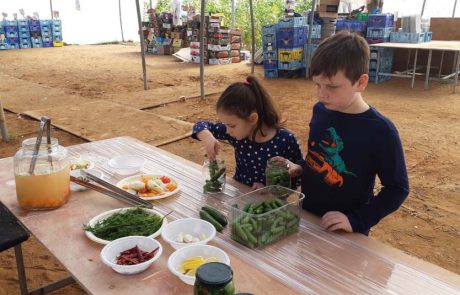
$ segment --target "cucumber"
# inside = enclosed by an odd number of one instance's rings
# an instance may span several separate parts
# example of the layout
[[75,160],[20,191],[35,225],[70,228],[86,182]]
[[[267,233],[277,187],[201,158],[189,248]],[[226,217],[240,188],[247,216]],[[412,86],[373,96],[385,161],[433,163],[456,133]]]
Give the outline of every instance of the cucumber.
[[217,221],[207,212],[203,210],[201,210],[199,214],[201,219],[205,220],[209,222],[215,227],[218,232],[220,232],[223,230],[223,226]]
[[203,206],[202,209],[203,210],[207,212],[210,215],[224,227],[228,224],[227,218],[220,212],[216,209],[212,207],[208,206]]

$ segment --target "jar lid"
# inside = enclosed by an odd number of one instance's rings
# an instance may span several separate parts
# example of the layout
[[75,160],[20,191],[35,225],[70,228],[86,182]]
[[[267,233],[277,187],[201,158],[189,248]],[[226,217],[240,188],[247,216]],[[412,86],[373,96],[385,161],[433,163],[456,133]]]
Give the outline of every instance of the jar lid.
[[230,267],[224,263],[216,262],[212,262],[201,265],[197,270],[196,273],[196,279],[204,285],[211,286],[221,286],[225,285],[231,281],[233,277],[233,273]]

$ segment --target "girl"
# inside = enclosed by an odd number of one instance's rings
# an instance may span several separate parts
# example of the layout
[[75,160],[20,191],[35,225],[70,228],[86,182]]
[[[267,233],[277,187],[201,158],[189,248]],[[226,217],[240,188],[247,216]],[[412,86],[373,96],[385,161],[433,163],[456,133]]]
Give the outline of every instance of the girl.
[[205,121],[197,122],[193,127],[192,137],[203,141],[206,152],[209,158],[214,160],[219,151],[220,144],[217,139],[228,141],[235,149],[236,168],[234,179],[255,189],[263,187],[265,183],[265,167],[268,159],[277,156],[281,156],[293,162],[302,159],[300,148],[295,137],[290,131],[280,128],[280,116],[270,97],[257,78],[249,75],[244,82],[237,82],[230,85],[223,93],[218,100],[216,108],[217,114],[221,122],[209,122]]

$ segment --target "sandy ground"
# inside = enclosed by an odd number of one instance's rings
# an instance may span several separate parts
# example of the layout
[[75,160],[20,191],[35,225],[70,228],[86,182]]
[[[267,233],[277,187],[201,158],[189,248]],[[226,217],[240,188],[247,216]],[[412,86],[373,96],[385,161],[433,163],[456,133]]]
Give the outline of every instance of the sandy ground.
[[[385,219],[371,231],[370,236],[405,252],[460,274],[459,252],[460,218],[458,214],[460,207],[460,174],[456,173],[460,168],[460,94],[451,94],[448,85],[432,84],[430,91],[423,91],[423,81],[417,81],[414,89],[410,89],[410,80],[395,79],[378,85],[370,84],[364,96],[368,102],[393,120],[400,132],[404,147],[411,185],[411,193],[401,209]],[[104,46],[75,46],[60,48],[6,51],[0,51],[0,73],[31,82],[57,89],[64,95],[76,95],[91,99],[107,99],[125,92],[127,97],[143,90],[140,57],[137,47],[126,45]],[[302,79],[291,80],[275,79],[263,81],[281,109],[287,127],[297,134],[304,149],[306,141],[311,108],[315,101],[313,82]],[[184,64],[171,57],[159,57],[147,56],[148,82],[152,88],[176,87],[180,91],[180,85],[199,85],[199,69],[196,65]],[[42,245],[32,238],[23,245],[29,287],[33,288],[65,276],[67,272]],[[214,108],[217,95],[212,95],[205,100],[191,99],[154,108],[146,111],[190,122],[216,118]],[[6,117],[11,139],[8,144],[0,143],[0,158],[13,156],[24,138],[32,137],[38,126],[38,122],[7,112]],[[232,81],[242,80],[251,70],[247,64],[224,66],[206,66],[206,79],[211,86],[223,88]],[[19,294],[13,249],[0,253],[0,294]],[[198,163],[203,161],[203,151],[200,144],[190,137],[161,147],[171,152]],[[54,128],[54,135],[65,146],[81,143],[85,140]],[[85,294],[80,287],[75,284],[57,291],[53,294]],[[225,146],[222,153],[232,170],[234,166],[231,146]],[[256,76],[263,77],[262,69],[259,65],[256,69]],[[2,87],[7,87],[0,82],[0,97]]]

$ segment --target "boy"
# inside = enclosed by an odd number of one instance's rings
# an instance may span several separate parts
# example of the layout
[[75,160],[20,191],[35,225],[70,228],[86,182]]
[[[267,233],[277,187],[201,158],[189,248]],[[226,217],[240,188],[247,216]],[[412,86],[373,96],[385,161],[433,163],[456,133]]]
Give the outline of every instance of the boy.
[[[314,106],[310,126],[308,145],[308,153],[305,160],[300,161],[296,164],[290,162],[290,173],[292,177],[302,175],[302,191],[306,196],[303,203],[303,208],[321,216],[321,226],[331,231],[342,230],[349,232],[359,232],[367,235],[371,227],[378,223],[381,219],[399,208],[409,193],[408,179],[402,147],[397,130],[391,121],[365,102],[361,95],[368,83],[369,48],[364,38],[349,32],[341,32],[320,43],[313,57],[311,64],[311,75],[316,87],[319,102]],[[376,175],[382,183],[382,190],[375,196],[373,190]]]

